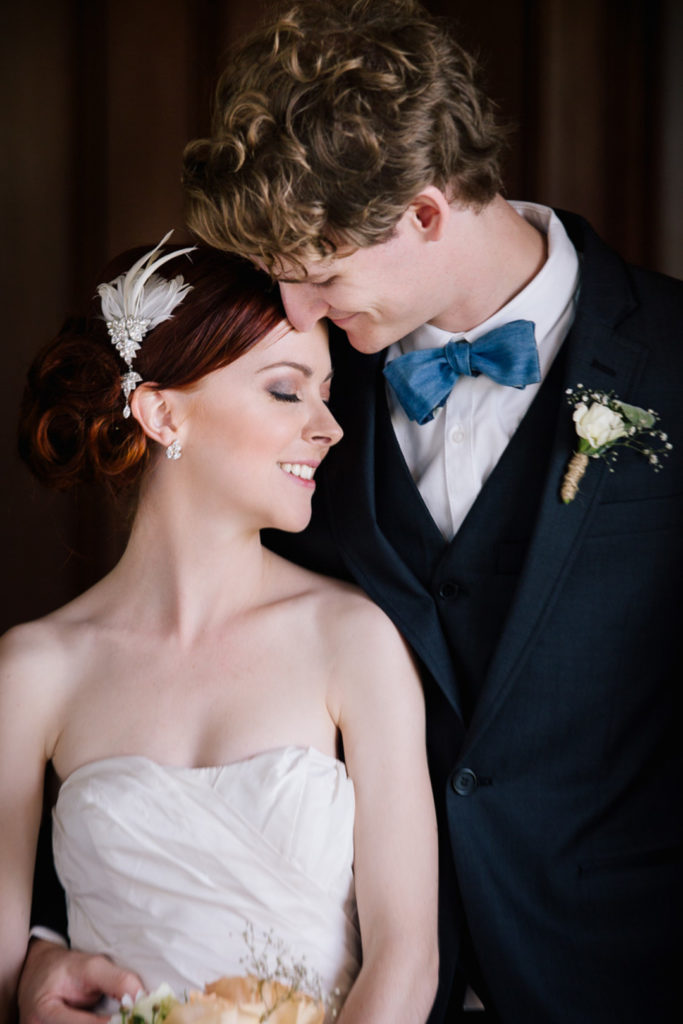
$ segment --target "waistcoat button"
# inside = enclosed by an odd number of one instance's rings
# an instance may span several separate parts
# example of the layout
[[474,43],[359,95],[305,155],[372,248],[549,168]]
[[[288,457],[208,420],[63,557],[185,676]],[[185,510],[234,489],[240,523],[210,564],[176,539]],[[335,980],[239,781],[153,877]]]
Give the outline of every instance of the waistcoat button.
[[452,600],[458,595],[460,588],[456,582],[451,580],[446,580],[439,585],[437,593],[440,598],[444,600]]
[[463,796],[471,796],[477,787],[478,781],[475,772],[470,769],[466,768],[457,772],[451,781],[452,787],[457,794]]

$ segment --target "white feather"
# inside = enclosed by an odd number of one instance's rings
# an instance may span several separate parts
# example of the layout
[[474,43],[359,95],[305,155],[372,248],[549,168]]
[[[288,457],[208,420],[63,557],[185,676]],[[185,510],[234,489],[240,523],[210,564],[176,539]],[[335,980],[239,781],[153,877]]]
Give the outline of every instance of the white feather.
[[170,260],[193,251],[195,247],[188,247],[162,255],[158,252],[171,236],[172,232],[168,232],[156,247],[137,260],[130,269],[112,281],[98,285],[97,291],[101,299],[102,313],[112,342],[130,371],[122,377],[122,388],[125,398],[124,417],[130,417],[128,398],[142,379],[131,367],[146,334],[160,323],[170,318],[174,310],[192,288],[180,275],[168,280],[156,273],[157,268]]
[[134,317],[151,320],[148,330],[169,317],[173,309],[185,296],[192,286],[185,284],[181,276],[168,281],[155,273],[158,267],[179,256],[193,251],[195,247],[189,247],[154,258],[156,254],[171,236],[169,231],[153,250],[145,254],[128,270],[111,282],[102,284],[97,289],[102,301],[102,311],[105,321]]

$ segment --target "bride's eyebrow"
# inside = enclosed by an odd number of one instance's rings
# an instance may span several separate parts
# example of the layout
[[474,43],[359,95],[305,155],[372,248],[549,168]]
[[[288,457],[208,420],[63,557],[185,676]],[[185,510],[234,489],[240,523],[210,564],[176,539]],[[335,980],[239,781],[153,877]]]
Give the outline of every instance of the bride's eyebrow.
[[[256,372],[259,374],[266,371],[283,367],[292,368],[302,373],[307,378],[313,377],[313,371],[310,366],[291,361],[282,361],[262,367]],[[332,370],[325,378],[323,382],[324,383],[332,379],[334,370]]]
[[286,367],[294,369],[302,373],[305,377],[309,378],[313,376],[313,371],[310,366],[291,361],[282,361],[262,367],[256,373],[261,373],[270,370],[282,367]]

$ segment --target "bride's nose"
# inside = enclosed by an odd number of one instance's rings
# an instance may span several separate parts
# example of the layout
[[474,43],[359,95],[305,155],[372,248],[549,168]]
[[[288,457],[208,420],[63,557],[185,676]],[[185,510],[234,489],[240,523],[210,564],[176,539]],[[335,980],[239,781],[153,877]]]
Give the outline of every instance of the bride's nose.
[[325,404],[321,402],[320,406],[310,418],[304,430],[304,435],[307,440],[315,443],[324,444],[330,447],[338,443],[343,436],[343,430]]

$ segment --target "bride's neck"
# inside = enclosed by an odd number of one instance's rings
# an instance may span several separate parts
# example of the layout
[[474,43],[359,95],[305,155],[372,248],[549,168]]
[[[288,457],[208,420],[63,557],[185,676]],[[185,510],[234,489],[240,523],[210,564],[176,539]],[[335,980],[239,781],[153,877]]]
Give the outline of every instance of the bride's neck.
[[242,529],[219,516],[198,515],[197,511],[164,504],[148,496],[141,500],[125,552],[112,574],[113,580],[129,594],[129,613],[140,616],[158,628],[190,637],[245,611],[264,600],[272,555],[261,545],[259,531]]

